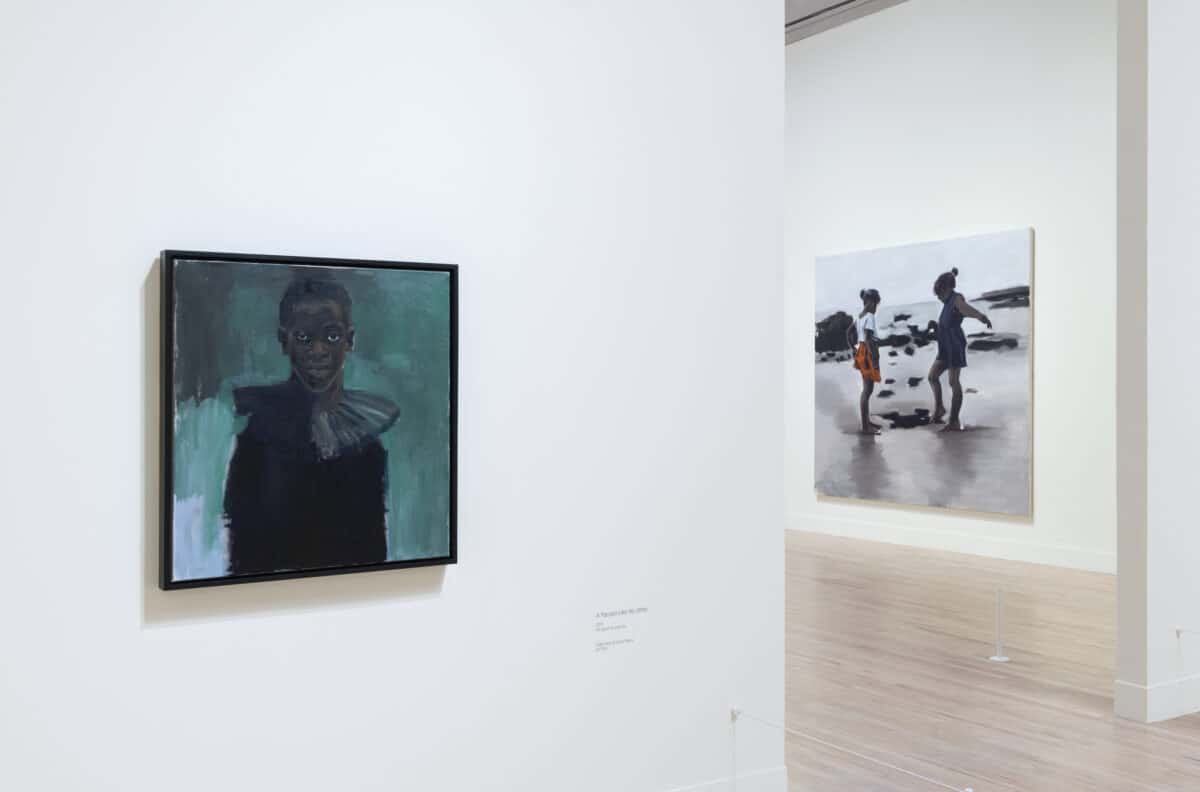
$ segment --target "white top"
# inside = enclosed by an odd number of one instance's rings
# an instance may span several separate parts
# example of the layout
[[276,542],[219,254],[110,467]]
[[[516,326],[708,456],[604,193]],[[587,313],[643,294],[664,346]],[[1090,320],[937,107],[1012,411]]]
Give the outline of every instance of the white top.
[[867,313],[856,320],[857,339],[861,343],[867,341],[867,330],[871,331],[878,339],[876,320],[876,315],[873,313]]

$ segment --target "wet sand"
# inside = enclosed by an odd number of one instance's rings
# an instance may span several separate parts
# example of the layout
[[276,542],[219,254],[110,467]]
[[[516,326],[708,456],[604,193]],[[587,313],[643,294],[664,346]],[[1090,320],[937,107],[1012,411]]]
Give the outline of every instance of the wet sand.
[[[1029,357],[1027,339],[1028,310],[993,311],[997,331],[1017,332],[1021,342],[1018,348],[968,352],[968,367],[962,371],[962,387],[977,391],[965,394],[962,415],[965,432],[942,432],[939,424],[896,429],[880,415],[896,412],[906,415],[933,408],[932,390],[924,378],[936,355],[936,344],[914,350],[916,354],[890,357],[882,350],[881,365],[884,378],[896,380],[891,384],[878,384],[872,402],[873,420],[885,427],[879,436],[858,435],[858,401],[862,378],[849,362],[816,363],[816,419],[815,434],[817,491],[821,494],[924,506],[947,507],[1026,516],[1030,510]],[[943,395],[949,408],[950,388],[943,374]],[[883,389],[895,392],[889,399],[877,396]],[[908,382],[915,377],[923,378],[915,387]]]

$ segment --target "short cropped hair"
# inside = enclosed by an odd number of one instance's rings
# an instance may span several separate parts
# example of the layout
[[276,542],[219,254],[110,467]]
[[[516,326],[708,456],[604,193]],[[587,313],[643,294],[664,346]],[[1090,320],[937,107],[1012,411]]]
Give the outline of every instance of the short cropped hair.
[[290,324],[295,305],[306,300],[330,300],[339,305],[347,324],[351,323],[352,300],[347,290],[338,283],[332,280],[307,277],[309,278],[298,278],[291,283],[281,299],[279,307],[279,325],[284,328]]

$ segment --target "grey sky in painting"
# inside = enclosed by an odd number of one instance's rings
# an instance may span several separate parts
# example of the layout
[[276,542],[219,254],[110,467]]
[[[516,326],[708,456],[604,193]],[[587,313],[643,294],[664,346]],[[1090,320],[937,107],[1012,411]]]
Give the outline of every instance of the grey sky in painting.
[[859,291],[864,288],[875,288],[881,291],[884,302],[891,305],[906,305],[935,300],[931,287],[938,275],[955,267],[959,269],[959,290],[970,300],[987,291],[1029,284],[1032,229],[1019,229],[992,234],[819,257],[817,263],[815,304],[818,319],[836,310],[850,310],[860,306]]

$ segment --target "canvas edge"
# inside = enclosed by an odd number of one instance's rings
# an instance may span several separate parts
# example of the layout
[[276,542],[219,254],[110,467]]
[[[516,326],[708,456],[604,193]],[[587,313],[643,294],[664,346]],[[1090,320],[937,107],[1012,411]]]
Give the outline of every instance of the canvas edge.
[[174,267],[176,251],[162,250],[158,262],[160,285],[160,345],[159,386],[160,396],[159,479],[160,553],[159,588],[167,591],[177,585],[174,579],[173,559],[174,443],[174,400],[173,395],[174,343]]
[[874,253],[880,253],[886,251],[944,243],[961,242],[979,238],[1024,232],[1034,232],[1034,227],[1026,225],[1015,225],[995,230],[964,233],[958,235],[934,238],[859,248],[851,248],[814,256],[814,263],[850,256]]

